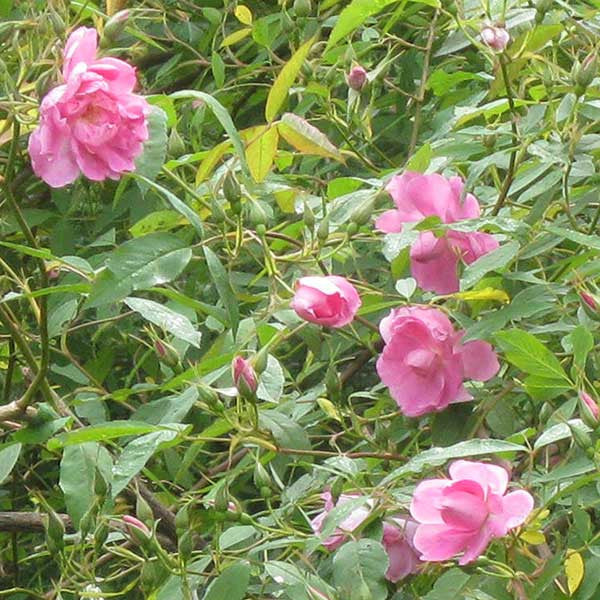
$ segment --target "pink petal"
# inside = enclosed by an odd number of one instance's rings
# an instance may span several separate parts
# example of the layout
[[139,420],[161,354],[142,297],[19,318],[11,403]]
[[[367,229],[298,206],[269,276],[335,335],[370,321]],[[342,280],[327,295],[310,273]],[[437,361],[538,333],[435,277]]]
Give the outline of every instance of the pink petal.
[[496,534],[499,537],[506,534],[507,531],[523,524],[533,509],[534,505],[533,497],[526,490],[518,490],[507,494],[501,498],[502,504],[502,513],[493,516],[493,520]]
[[410,254],[412,275],[422,289],[440,294],[449,294],[459,291],[459,281],[457,273],[457,268],[459,257],[445,237],[437,238],[430,232],[422,232],[411,248]]
[[136,71],[134,67],[119,59],[108,57],[94,61],[89,70],[98,74],[108,83],[111,92],[117,94],[128,94],[132,92],[137,82]]
[[495,238],[489,234],[477,232],[470,232],[466,233],[453,231],[449,231],[447,235],[451,245],[466,264],[470,264],[482,256],[497,249],[500,245]]
[[455,481],[464,480],[470,480],[479,483],[482,488],[496,494],[503,495],[506,489],[508,482],[508,474],[506,470],[500,466],[479,462],[463,460],[457,460],[452,463],[449,468],[450,477]]
[[413,494],[410,508],[410,512],[413,518],[420,523],[431,524],[442,524],[443,520],[441,514],[442,505],[444,497],[443,494],[445,489],[452,485],[452,481],[445,479],[431,479],[420,482]]
[[465,549],[474,536],[471,532],[456,531],[443,524],[421,524],[417,529],[414,539],[414,544],[416,548],[421,554],[420,558],[424,561],[446,561]]
[[484,553],[492,537],[491,533],[485,525],[472,537],[467,542],[463,556],[459,560],[459,565],[465,565],[474,560]]
[[385,522],[383,530],[383,538],[382,542],[388,556],[389,562],[389,566],[385,576],[388,580],[395,583],[408,575],[417,571],[419,567],[420,563],[419,559],[414,549],[407,539],[409,533],[402,528],[394,526],[389,523]]
[[454,529],[462,531],[478,531],[488,517],[489,511],[485,501],[484,491],[478,483],[474,481],[465,480],[456,482],[444,489],[443,493],[441,514],[445,523]]
[[95,60],[97,49],[97,33],[95,29],[84,27],[78,27],[69,37],[65,45],[64,54],[63,75],[65,80],[68,80],[75,65],[82,63],[89,65]]
[[376,229],[385,233],[398,233],[402,231],[402,226],[405,221],[402,220],[399,211],[395,209],[387,210],[376,219],[375,224]]
[[479,340],[474,340],[461,345],[458,349],[462,363],[465,378],[480,381],[487,381],[498,373],[500,367],[497,356],[491,345],[489,343]]
[[[80,172],[71,149],[69,136],[61,129],[42,124],[31,134],[28,144],[28,151],[30,155],[34,173],[52,187],[57,188],[70,184],[79,176]],[[53,137],[51,149],[44,142],[44,138]]]

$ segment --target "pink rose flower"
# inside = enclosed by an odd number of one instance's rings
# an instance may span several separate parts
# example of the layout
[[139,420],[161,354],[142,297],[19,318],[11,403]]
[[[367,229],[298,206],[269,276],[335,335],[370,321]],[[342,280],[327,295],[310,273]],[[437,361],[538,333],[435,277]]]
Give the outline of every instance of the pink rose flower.
[[491,25],[485,25],[481,31],[481,38],[484,43],[495,51],[500,52],[504,50],[510,41],[510,36],[508,32],[505,28]]
[[71,183],[82,173],[91,180],[118,179],[121,174],[135,169],[134,159],[141,154],[144,141],[148,138],[147,117],[151,109],[144,98],[131,92],[136,84],[136,69],[121,60],[109,57],[97,59],[97,34],[94,29],[80,27],[69,36],[64,53],[63,75],[65,83],[51,90],[42,101],[40,109],[40,124],[29,138],[29,151],[34,172],[52,187],[61,187]]
[[[396,204],[396,208],[385,212],[376,220],[376,228],[386,233],[400,233],[404,223],[419,222],[430,216],[438,216],[444,224],[479,217],[480,209],[477,199],[470,193],[462,200],[464,184],[460,177],[452,177],[448,179],[438,174],[424,175],[412,172],[405,172],[402,176],[394,176],[386,188]],[[499,244],[492,235],[478,232],[461,232],[449,230],[445,235],[439,238],[429,231],[421,232],[416,242],[412,245],[410,254],[412,275],[422,289],[440,294],[453,293],[459,291],[459,280],[457,270],[459,261],[470,264],[482,256],[498,248]]]
[[232,366],[233,380],[235,385],[242,394],[246,390],[252,394],[257,391],[258,383],[255,371],[250,362],[240,356],[236,356],[232,362]]
[[[346,533],[351,533],[361,525],[369,516],[373,501],[368,498],[365,505],[360,506],[351,512],[349,516],[342,520],[335,532],[326,539],[323,544],[327,550],[332,551],[336,549],[346,541],[347,537]],[[335,507],[341,506],[345,504],[349,501],[354,500],[361,496],[353,494],[341,494],[338,499],[337,503],[334,505],[330,491],[324,491],[321,496],[325,503],[324,510],[311,521],[311,526],[316,535],[320,535],[323,528],[323,524],[330,511]]]
[[451,323],[444,313],[437,309],[411,306],[392,310],[380,323],[380,329],[385,345],[376,365],[377,371],[382,381],[389,389],[391,395],[405,415],[412,417],[443,410],[451,403],[467,401],[472,399],[462,384],[465,379],[488,380],[498,372],[499,366],[496,354],[489,343],[479,340],[462,343],[463,330],[455,331]]
[[532,497],[525,489],[507,493],[508,473],[501,467],[485,463],[460,460],[451,464],[449,469],[450,479],[432,479],[421,482],[415,490],[410,509],[413,518],[419,523],[413,541],[423,561],[445,561],[460,553],[459,565],[464,565],[474,560],[483,553],[492,539],[505,536],[509,530],[521,525],[532,511],[534,502]]
[[396,583],[408,575],[417,572],[422,564],[413,542],[414,537],[417,527],[417,523],[413,521],[397,517],[384,522],[382,543],[388,555],[389,561],[389,566],[385,576],[391,582]]
[[296,283],[295,294],[291,302],[291,306],[298,315],[303,319],[323,326],[337,328],[342,327],[350,323],[361,305],[361,300],[355,288],[343,277],[333,275],[331,276],[312,276],[300,278]]

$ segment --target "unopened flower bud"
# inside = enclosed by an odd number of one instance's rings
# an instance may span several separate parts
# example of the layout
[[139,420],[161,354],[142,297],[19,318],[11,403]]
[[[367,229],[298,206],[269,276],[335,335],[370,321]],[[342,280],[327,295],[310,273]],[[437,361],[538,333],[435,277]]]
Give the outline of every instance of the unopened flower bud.
[[223,513],[228,511],[230,507],[231,503],[230,498],[228,487],[225,485],[220,486],[215,495],[214,502],[214,507],[217,512]]
[[109,41],[111,42],[117,39],[124,30],[130,15],[130,11],[126,9],[116,13],[109,19],[105,25],[103,33],[103,40]]
[[306,201],[304,201],[303,206],[303,220],[306,227],[311,231],[313,230],[315,223],[315,218],[314,213]]
[[156,339],[154,342],[154,348],[157,356],[160,361],[167,365],[172,367],[177,365],[179,362],[179,356],[176,350],[170,345],[162,340]]
[[140,545],[143,545],[147,543],[151,537],[151,531],[142,521],[130,515],[125,515],[121,518],[126,525],[127,530],[131,538]]
[[589,318],[596,321],[600,320],[600,302],[596,296],[586,291],[579,291],[579,296],[581,303],[581,305],[584,311]]
[[485,25],[481,31],[481,39],[486,45],[497,52],[502,52],[506,47],[510,39],[510,36],[507,30],[503,27],[491,25]]
[[326,214],[323,218],[317,229],[317,239],[322,243],[326,242],[328,238],[329,234],[329,218]]
[[295,0],[293,5],[293,9],[297,17],[305,17],[310,15],[312,8],[311,0]]
[[64,547],[64,543],[65,525],[60,516],[49,507],[47,507],[48,512],[43,518],[46,534],[47,545],[52,548],[54,552],[61,551]]
[[238,390],[239,394],[243,397],[248,398],[253,398],[258,386],[257,376],[250,362],[240,356],[236,356],[232,362],[232,372],[234,384]]
[[271,478],[264,466],[258,460],[254,470],[253,477],[253,481],[257,488],[267,487],[271,486],[272,482]]
[[232,211],[235,215],[239,215],[241,211],[241,190],[240,186],[232,172],[230,170],[225,177],[223,184],[223,193],[225,197],[230,204]]
[[587,57],[581,64],[576,75],[576,86],[580,86],[584,91],[590,84],[596,76],[598,69],[598,57],[595,52]]
[[600,409],[597,403],[588,393],[580,389],[578,398],[580,416],[585,424],[594,429],[598,426],[600,417]]
[[364,87],[367,81],[367,72],[361,65],[355,65],[350,71],[347,76],[347,83],[350,88],[354,90],[359,91]]
[[189,512],[187,506],[183,506],[176,514],[175,519],[175,525],[178,536],[184,532],[189,529]]
[[185,153],[185,143],[175,127],[174,126],[171,130],[168,141],[168,146],[167,148],[168,154],[176,158],[180,156]]
[[536,11],[535,20],[538,24],[542,22],[545,15],[552,5],[554,0],[539,0],[536,4]]
[[365,225],[371,218],[374,208],[374,198],[369,198],[358,207],[351,215],[351,221],[355,223],[359,226]]
[[61,16],[54,10],[51,9],[48,15],[49,20],[51,25],[54,32],[57,36],[61,36],[65,33],[66,29],[65,23]]

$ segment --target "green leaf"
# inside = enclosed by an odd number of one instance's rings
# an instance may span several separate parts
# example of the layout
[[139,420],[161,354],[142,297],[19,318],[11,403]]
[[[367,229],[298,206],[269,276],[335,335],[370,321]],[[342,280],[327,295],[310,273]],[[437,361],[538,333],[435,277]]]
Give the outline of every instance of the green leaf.
[[187,317],[161,304],[154,301],[141,298],[129,297],[123,301],[127,306],[138,313],[147,320],[169,332],[176,337],[187,342],[195,347],[200,348],[201,335]]
[[389,565],[388,555],[380,542],[369,539],[360,539],[362,540],[347,542],[337,551],[333,559],[333,578],[341,598],[348,600],[385,600],[388,596],[385,575]]
[[329,37],[326,48],[327,51],[341,40],[349,38],[351,33],[365,22],[368,18],[384,9],[387,6],[399,0],[352,0],[352,2],[341,12]]
[[194,90],[183,90],[174,93],[169,96],[173,99],[198,99],[203,101],[211,110],[220,123],[232,142],[243,168],[247,173],[247,166],[245,156],[244,147],[239,134],[229,114],[222,104],[213,97],[206,93]]
[[178,212],[171,210],[155,211],[147,215],[135,223],[129,230],[133,237],[139,237],[159,231],[166,231],[188,222],[187,219],[183,218]]
[[132,292],[132,281],[128,278],[119,278],[107,269],[102,271],[96,276],[89,295],[84,303],[83,308],[94,308],[121,301]]
[[184,247],[184,243],[178,237],[165,233],[155,233],[130,240],[121,245],[111,254],[106,262],[107,267],[120,281],[129,280],[133,290],[145,289],[171,281],[177,277],[186,267],[192,256],[191,248]]
[[145,434],[157,430],[156,426],[151,424],[129,420],[115,420],[92,426],[80,428],[67,433],[63,433],[49,440],[47,444],[48,449],[52,451],[60,448],[87,442],[105,441],[125,436]]
[[545,345],[529,333],[515,328],[497,333],[495,339],[504,352],[507,360],[519,369],[527,374],[547,379],[555,379],[570,383],[569,379],[558,360]]
[[451,459],[460,458],[467,458],[476,456],[506,452],[524,452],[528,450],[525,446],[501,440],[489,439],[472,439],[444,448],[435,447],[420,453],[414,457],[406,464],[396,469],[386,476],[382,482],[383,486],[407,474],[420,473],[427,468],[442,465]]
[[87,512],[95,498],[94,488],[97,471],[107,482],[111,481],[112,460],[107,450],[95,442],[90,442],[66,447],[60,465],[60,475],[59,484],[64,494],[67,510],[73,521],[74,525],[78,527],[82,516]]
[[266,126],[260,128],[253,140],[251,140],[246,149],[246,158],[250,172],[255,181],[259,183],[263,181],[271,169],[276,155],[279,136],[277,128],[273,126]]
[[157,425],[172,423],[179,423],[183,420],[198,398],[198,390],[194,387],[190,387],[181,393],[152,401],[142,405],[132,414],[131,419]]
[[245,560],[232,565],[223,571],[209,586],[202,600],[244,600],[250,579],[250,565]]
[[294,421],[282,413],[275,410],[263,410],[260,414],[260,422],[261,426],[270,431],[278,445],[282,447],[289,448],[307,450],[311,448],[308,436],[304,428],[303,428]]
[[171,429],[153,432],[135,439],[127,444],[116,461],[113,470],[112,498],[116,497],[141,470],[159,448],[163,444],[171,442],[177,438],[187,427],[182,425],[173,424]]
[[22,446],[19,442],[12,444],[5,444],[0,447],[0,484],[2,484],[11,473],[19,457]]
[[278,402],[282,395],[285,382],[285,377],[281,366],[278,360],[273,356],[269,355],[267,361],[267,365],[265,369],[260,375],[259,383],[256,394],[259,399],[276,403]]
[[[161,170],[165,160],[168,142],[167,131],[167,115],[163,109],[156,105],[151,105],[151,111],[147,118],[149,136],[144,145],[142,153],[135,161],[136,167],[135,173],[143,176],[148,179],[153,180]],[[143,192],[147,189],[147,185],[141,187]]]
[[208,268],[214,283],[222,300],[229,319],[229,324],[235,337],[239,321],[239,310],[236,298],[232,288],[228,274],[216,254],[209,248],[205,245],[204,252]]
[[415,171],[423,174],[428,168],[433,156],[433,151],[431,145],[428,143],[422,146],[411,158],[407,164],[406,170]]
[[265,117],[268,122],[272,122],[286,101],[290,87],[292,86],[317,37],[313,37],[298,48],[298,49],[284,66],[278,75],[269,92],[265,109]]
[[461,278],[461,290],[466,290],[473,286],[489,272],[495,270],[501,269],[514,259],[519,250],[519,243],[515,241],[510,241],[494,251],[484,255],[471,264],[466,267]]
[[574,360],[574,365],[582,370],[586,367],[585,366],[589,352],[594,348],[594,338],[588,328],[583,325],[579,325],[568,336],[572,349]]
[[203,236],[203,228],[201,220],[195,212],[174,194],[165,188],[142,176],[137,177],[146,182],[151,187],[164,196],[174,209],[187,219],[192,225],[200,237],[201,239]]
[[586,234],[552,225],[548,225],[544,228],[549,232],[563,239],[567,239],[576,243],[577,244],[588,247],[593,249],[600,250],[600,236]]
[[[334,159],[343,162],[343,158],[340,152],[321,131],[304,119],[291,113],[285,113],[277,125],[278,131],[288,144],[303,154],[310,154]],[[361,182],[354,182],[358,188]]]
[[458,568],[454,568],[442,574],[436,581],[433,588],[429,593],[424,596],[423,600],[463,600],[465,597],[465,588],[471,576]]
[[572,438],[572,432],[569,423],[588,432],[592,430],[585,425],[581,419],[572,419],[565,423],[559,423],[551,427],[542,433],[536,440],[534,444],[534,450],[537,450],[543,447],[561,440]]

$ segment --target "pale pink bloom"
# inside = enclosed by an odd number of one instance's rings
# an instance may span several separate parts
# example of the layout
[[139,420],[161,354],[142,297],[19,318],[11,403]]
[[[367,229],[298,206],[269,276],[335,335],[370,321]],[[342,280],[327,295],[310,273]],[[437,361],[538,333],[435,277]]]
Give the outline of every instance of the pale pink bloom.
[[29,151],[34,172],[52,187],[61,187],[71,183],[82,173],[91,180],[118,179],[121,174],[135,169],[134,159],[142,152],[144,141],[148,138],[147,117],[151,109],[145,98],[132,92],[136,83],[135,69],[122,60],[109,57],[97,59],[97,34],[94,29],[80,27],[71,34],[67,41],[64,53],[63,76],[65,83],[51,90],[42,101],[40,109],[40,124],[29,138]]
[[500,52],[504,50],[510,41],[510,36],[508,32],[505,28],[491,25],[485,25],[481,31],[481,38],[484,43],[495,51]]
[[258,383],[255,371],[250,362],[240,356],[236,356],[232,362],[232,366],[233,380],[235,385],[238,389],[238,391],[249,391],[250,393],[254,393],[258,387]]
[[[340,522],[338,528],[322,544],[330,551],[335,550],[345,542],[347,538],[347,533],[351,533],[361,525],[369,516],[374,501],[367,499],[365,503],[354,510],[344,519]],[[352,500],[359,498],[359,495],[351,494],[341,494],[337,502],[334,506],[332,495],[329,491],[324,491],[321,496],[325,503],[324,510],[311,521],[311,526],[315,534],[319,535],[323,528],[323,524],[330,511],[335,507],[341,506]]]
[[[477,199],[471,194],[466,194],[463,201],[464,184],[460,177],[452,177],[448,179],[438,174],[423,175],[415,172],[406,172],[400,176],[393,177],[386,188],[394,200],[396,208],[385,212],[376,220],[376,228],[386,233],[400,233],[404,223],[419,222],[428,217],[438,216],[444,224],[480,217],[480,208]],[[457,270],[459,261],[470,264],[482,256],[498,248],[499,244],[492,235],[478,232],[461,232],[449,230],[441,237],[437,237],[430,231],[421,232],[411,248],[410,254],[412,275],[422,289],[442,294],[454,293],[459,290],[459,280]]]
[[509,530],[522,525],[532,510],[534,503],[532,496],[524,489],[506,493],[509,474],[501,467],[485,463],[460,460],[451,464],[449,469],[450,479],[432,479],[421,482],[415,490],[410,509],[412,516],[419,524],[413,540],[422,561],[445,561],[462,552],[459,564],[464,565],[474,560],[483,553],[492,539],[505,536]]
[[418,553],[414,545],[413,540],[417,527],[417,523],[411,520],[398,517],[394,517],[384,522],[382,543],[388,555],[389,562],[389,566],[385,576],[388,580],[395,583],[410,574],[416,573],[419,569],[422,563]]
[[405,415],[412,417],[443,410],[451,403],[467,401],[473,399],[463,386],[464,379],[488,380],[498,372],[499,366],[496,354],[489,343],[479,340],[462,343],[463,330],[456,331],[447,316],[440,310],[426,307],[411,306],[394,309],[380,323],[380,330],[385,346],[376,364],[378,374]]
[[323,326],[337,328],[342,327],[350,323],[361,305],[361,300],[355,288],[343,277],[333,275],[331,276],[311,276],[300,278],[296,283],[294,296],[291,302],[291,306],[298,315],[303,319]]
[[364,86],[367,81],[367,71],[361,66],[358,65],[353,67],[350,71],[347,76],[347,82],[349,87],[359,92]]

